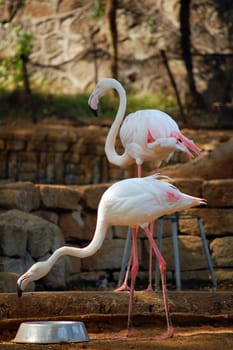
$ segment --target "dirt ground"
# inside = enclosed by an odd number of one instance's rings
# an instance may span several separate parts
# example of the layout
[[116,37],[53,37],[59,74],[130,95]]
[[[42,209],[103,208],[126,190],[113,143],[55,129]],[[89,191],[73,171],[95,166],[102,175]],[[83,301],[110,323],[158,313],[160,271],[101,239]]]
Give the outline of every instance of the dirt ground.
[[[127,309],[129,296],[127,292],[118,293],[112,292],[48,292],[26,293],[19,299],[13,294],[0,294],[0,327],[1,331],[0,340],[0,350],[38,350],[42,349],[51,350],[99,349],[104,350],[117,349],[121,350],[130,349],[182,349],[229,350],[233,348],[233,292],[169,292],[169,300],[170,310],[176,334],[170,339],[161,339],[155,338],[165,333],[166,327],[163,306],[162,294],[158,292],[135,292],[132,336],[126,338]],[[87,329],[90,341],[79,343],[45,344],[17,344],[10,342],[14,338],[21,322],[34,320],[70,320],[83,321]]]

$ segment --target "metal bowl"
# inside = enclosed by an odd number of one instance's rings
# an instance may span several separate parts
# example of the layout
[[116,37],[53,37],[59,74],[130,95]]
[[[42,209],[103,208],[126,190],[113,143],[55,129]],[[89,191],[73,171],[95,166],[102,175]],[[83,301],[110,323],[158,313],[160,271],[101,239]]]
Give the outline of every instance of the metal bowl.
[[74,342],[80,342],[89,341],[89,339],[85,326],[83,322],[69,321],[37,321],[33,322],[25,322],[21,323],[15,338],[12,341],[16,343],[39,343],[46,344],[51,343]]

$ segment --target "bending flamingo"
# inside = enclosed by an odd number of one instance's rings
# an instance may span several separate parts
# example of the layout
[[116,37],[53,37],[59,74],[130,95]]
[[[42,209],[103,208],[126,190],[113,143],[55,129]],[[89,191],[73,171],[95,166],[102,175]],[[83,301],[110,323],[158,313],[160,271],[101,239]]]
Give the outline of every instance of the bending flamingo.
[[172,337],[174,332],[169,313],[167,296],[166,281],[166,263],[159,250],[148,227],[148,223],[160,216],[201,204],[205,203],[204,199],[190,196],[181,192],[176,188],[170,184],[162,181],[158,179],[158,175],[153,175],[143,178],[133,178],[120,181],[109,187],[103,195],[99,203],[97,217],[96,229],[92,240],[87,247],[79,248],[64,246],[58,249],[45,261],[36,263],[25,273],[18,279],[18,295],[21,296],[22,292],[30,281],[38,280],[47,274],[61,255],[68,255],[83,258],[90,256],[96,253],[101,247],[105,238],[107,230],[110,226],[119,225],[132,226],[133,230],[133,261],[131,271],[131,286],[128,313],[128,320],[127,324],[128,334],[130,336],[132,309],[135,282],[138,269],[138,257],[136,240],[137,230],[137,226],[141,226],[144,230],[147,237],[158,259],[161,275],[163,296],[167,326],[167,331],[164,337]]
[[[107,136],[105,146],[105,151],[109,162],[119,166],[127,166],[136,162],[138,169],[138,176],[141,177],[141,166],[144,161],[153,161],[158,168],[163,160],[168,160],[176,150],[183,151],[193,158],[193,154],[189,150],[198,155],[200,154],[199,148],[190,140],[182,134],[176,122],[167,114],[158,110],[141,110],[130,114],[124,119],[126,108],[126,96],[124,88],[117,80],[109,78],[102,78],[97,84],[89,98],[88,103],[93,112],[97,114],[99,99],[107,93],[111,89],[115,89],[118,93],[120,99],[118,111]],[[125,152],[121,155],[116,152],[115,147],[116,139],[118,132]]]
[[[107,93],[111,89],[115,89],[118,93],[120,99],[119,106],[115,119],[110,129],[106,139],[105,148],[106,155],[109,161],[114,164],[120,166],[127,166],[137,162],[138,177],[142,177],[142,164],[146,161],[153,161],[157,169],[164,160],[169,160],[172,156],[174,151],[178,150],[187,153],[190,157],[194,157],[190,150],[197,155],[201,154],[199,148],[190,140],[181,133],[177,124],[168,114],[158,110],[141,110],[130,114],[124,119],[126,108],[126,94],[124,88],[117,80],[108,78],[102,78],[97,84],[89,98],[88,103],[93,112],[97,115],[99,99]],[[124,149],[124,153],[120,155],[116,152],[115,147],[116,139],[118,132]],[[149,279],[149,284],[147,290],[152,290],[152,251],[150,248]],[[127,283],[128,269],[122,286],[116,290],[123,290],[128,289]],[[152,228],[154,223],[150,224]]]

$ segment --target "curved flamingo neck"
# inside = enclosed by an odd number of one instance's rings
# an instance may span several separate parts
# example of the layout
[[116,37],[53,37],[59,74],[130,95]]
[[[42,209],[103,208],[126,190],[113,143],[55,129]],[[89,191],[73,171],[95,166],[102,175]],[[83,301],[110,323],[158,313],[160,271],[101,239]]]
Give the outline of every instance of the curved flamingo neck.
[[105,152],[109,161],[110,162],[114,164],[119,166],[123,166],[134,162],[134,161],[125,151],[121,156],[117,153],[115,148],[116,140],[119,130],[125,114],[126,108],[126,103],[127,103],[125,90],[122,86],[118,81],[114,80],[112,86],[118,93],[120,101],[117,113],[107,136],[105,146]]
[[105,238],[107,232],[108,226],[104,221],[105,220],[98,219],[97,222],[96,228],[93,239],[92,240],[86,247],[82,248],[78,248],[66,246],[61,247],[54,251],[54,253],[48,258],[47,263],[49,267],[49,271],[50,270],[60,257],[65,255],[72,256],[80,258],[85,258],[89,256],[93,255],[99,250],[102,245]]

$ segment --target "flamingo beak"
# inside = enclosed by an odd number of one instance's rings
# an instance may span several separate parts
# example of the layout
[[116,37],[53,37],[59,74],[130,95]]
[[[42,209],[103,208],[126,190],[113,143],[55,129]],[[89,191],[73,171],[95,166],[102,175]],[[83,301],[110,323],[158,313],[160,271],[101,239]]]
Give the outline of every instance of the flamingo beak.
[[17,295],[19,299],[22,295],[23,291],[18,284],[17,289]]
[[97,116],[98,118],[98,109],[94,109],[89,106],[90,108],[90,109],[96,118]]
[[187,155],[191,158],[189,159],[193,158],[193,154],[189,151],[188,147],[185,147],[187,146],[183,143],[177,143],[176,146],[179,150],[187,154],[189,154]]
[[192,158],[194,157],[190,150],[195,154],[198,155],[200,155],[200,150],[194,143],[194,142],[187,138],[185,136],[178,132],[174,132],[170,135],[173,137],[176,137],[177,141],[177,148],[184,152],[188,154],[190,158]]
[[91,95],[90,96],[88,100],[88,104],[93,114],[97,117],[98,115],[98,108],[99,100],[101,97],[102,96],[99,90],[100,89],[95,89]]
[[19,298],[23,295],[22,294],[26,287],[29,282],[32,281],[33,277],[33,273],[29,272],[28,272],[24,274],[18,279],[17,284],[17,294]]

